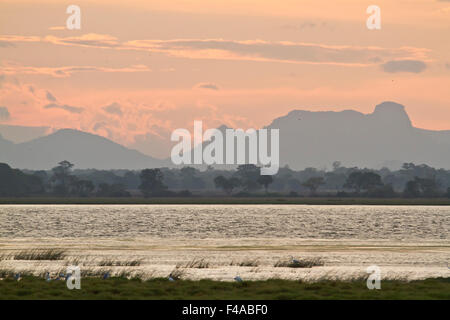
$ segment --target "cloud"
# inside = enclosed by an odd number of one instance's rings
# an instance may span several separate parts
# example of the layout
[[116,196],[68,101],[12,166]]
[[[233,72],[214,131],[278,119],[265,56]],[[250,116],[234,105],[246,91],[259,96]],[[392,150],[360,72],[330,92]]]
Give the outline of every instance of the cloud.
[[0,120],[9,120],[10,118],[10,114],[8,108],[4,106],[0,106]]
[[259,61],[306,64],[323,64],[353,66],[366,66],[376,64],[372,61],[376,57],[384,61],[398,59],[416,59],[425,57],[429,50],[424,48],[402,47],[393,49],[377,47],[343,46],[309,43],[287,42],[275,42],[256,40],[239,41],[218,39],[182,39],[180,40],[141,40],[129,41],[122,45],[126,48],[144,50],[155,52],[165,53],[171,56],[195,59],[213,59]]
[[50,27],[47,29],[52,30],[64,30],[67,28],[64,26],[52,26],[54,27]]
[[13,47],[16,46],[12,43],[5,41],[0,41],[0,47]]
[[0,72],[11,75],[21,74],[42,75],[49,75],[53,77],[60,78],[68,77],[75,73],[84,72],[104,72],[109,73],[122,72],[126,73],[139,72],[149,72],[153,70],[144,65],[132,65],[128,67],[118,68],[101,67],[91,66],[75,66],[53,67],[41,67],[23,66],[12,62],[8,62],[0,67]]
[[385,72],[392,73],[402,72],[419,73],[424,71],[427,67],[427,66],[423,61],[415,60],[392,60],[394,61],[389,61],[386,63],[382,65],[382,67]]
[[119,45],[117,38],[113,36],[102,34],[88,33],[90,34],[85,34],[80,36],[70,37],[63,37],[47,36],[43,38],[43,42],[49,42],[54,44],[67,45],[75,45],[91,47],[111,48]]
[[45,109],[61,109],[69,112],[72,113],[80,114],[81,113],[84,111],[84,108],[71,106],[69,105],[62,105],[53,103],[44,106]]
[[103,110],[108,113],[111,114],[119,115],[119,116],[123,115],[122,108],[121,110],[121,105],[118,105],[120,104],[114,102],[114,103],[111,104],[107,106],[103,107]]
[[56,102],[56,98],[48,91],[46,93],[46,97],[48,101],[55,102]]
[[372,46],[367,47],[350,45],[329,45],[325,44],[281,41],[245,40],[240,41],[220,39],[171,39],[167,40],[149,39],[120,42],[116,37],[100,34],[87,34],[77,37],[62,37],[48,36],[44,37],[0,36],[0,41],[17,42],[21,41],[51,43],[57,45],[64,45],[121,50],[133,50],[160,53],[170,56],[192,59],[207,59],[253,61],[305,64],[324,64],[346,66],[365,66],[374,65],[373,59],[377,57],[383,61],[400,60],[408,59],[413,60],[424,59],[431,50],[424,48],[409,47],[389,48],[376,47]]
[[216,84],[212,83],[199,83],[194,87],[204,89],[216,90],[219,90],[219,88]]

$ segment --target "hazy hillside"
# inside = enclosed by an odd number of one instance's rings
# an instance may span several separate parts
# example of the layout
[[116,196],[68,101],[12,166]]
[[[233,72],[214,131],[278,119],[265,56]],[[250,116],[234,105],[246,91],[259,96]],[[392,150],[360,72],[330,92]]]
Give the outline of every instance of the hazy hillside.
[[363,166],[375,168],[386,166],[393,168],[399,167],[403,162],[425,163],[437,167],[450,168],[450,131],[432,131],[414,128],[403,106],[393,102],[384,102],[375,107],[374,113],[365,114],[351,110],[339,112],[313,112],[301,110],[293,110],[286,116],[275,119],[267,128],[280,128],[280,157],[281,165],[288,164],[291,168],[298,169],[309,167],[316,167],[329,166],[335,160],[341,161],[343,165],[352,166]]
[[164,166],[163,161],[142,154],[137,151],[126,148],[105,138],[95,135],[71,129],[63,129],[44,137],[38,138],[28,142],[17,144],[12,144],[4,139],[0,141],[0,162],[5,162],[16,168],[39,169],[48,169],[54,167],[60,160],[67,160],[75,164],[77,168],[117,169],[121,168],[134,169],[138,169]]

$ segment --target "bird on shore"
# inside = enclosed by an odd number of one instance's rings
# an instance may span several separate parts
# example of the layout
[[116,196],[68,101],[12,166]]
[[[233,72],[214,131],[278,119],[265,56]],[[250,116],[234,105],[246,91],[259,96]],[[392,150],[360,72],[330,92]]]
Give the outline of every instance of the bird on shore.
[[16,273],[14,277],[14,278],[16,281],[20,281],[21,279],[21,274],[20,273]]
[[49,272],[46,272],[45,277],[46,281],[49,282],[51,281],[51,278]]
[[72,275],[71,273],[67,273],[65,276],[65,280],[67,281]]
[[237,282],[243,282],[243,280],[239,275],[235,277],[234,280]]
[[175,281],[170,275],[168,278],[169,281]]
[[110,277],[110,273],[108,272],[106,272],[103,276],[103,280],[105,280],[109,278]]
[[295,260],[293,256],[289,256],[291,257],[291,262],[294,264],[300,264],[300,261],[296,259]]

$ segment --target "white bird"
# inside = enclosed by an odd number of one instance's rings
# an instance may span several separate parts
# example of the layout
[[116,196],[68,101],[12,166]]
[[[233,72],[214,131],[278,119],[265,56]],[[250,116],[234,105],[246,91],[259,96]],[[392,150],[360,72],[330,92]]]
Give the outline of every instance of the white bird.
[[45,277],[46,281],[48,282],[52,281],[51,280],[49,272],[46,272]]
[[170,275],[168,279],[170,281],[175,281]]
[[19,273],[15,274],[14,278],[16,281],[20,281],[21,279],[21,275],[22,274]]
[[237,276],[233,279],[238,282],[243,282],[243,279],[239,276]]
[[290,255],[292,263],[296,264],[300,264],[300,261],[293,258],[295,257],[291,256]]

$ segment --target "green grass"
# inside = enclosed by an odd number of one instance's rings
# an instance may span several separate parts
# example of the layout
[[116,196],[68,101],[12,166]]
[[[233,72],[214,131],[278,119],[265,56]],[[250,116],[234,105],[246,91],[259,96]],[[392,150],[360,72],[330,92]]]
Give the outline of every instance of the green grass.
[[194,281],[183,280],[172,282],[165,279],[158,279],[143,281],[137,279],[115,278],[104,280],[97,278],[82,278],[80,290],[68,290],[64,281],[57,281],[47,282],[41,278],[27,276],[18,282],[9,278],[0,281],[0,299],[172,299],[208,299],[218,300],[237,299],[241,300],[272,299],[395,299],[450,299],[450,278],[440,278],[409,282],[395,281],[381,281],[381,290],[368,290],[365,281],[344,282],[340,281],[324,281],[316,283],[304,283],[296,281],[280,280],[255,281],[239,283],[235,282],[221,282],[208,280]]
[[21,198],[0,198],[0,204],[297,204],[320,205],[450,205],[450,198],[418,198],[414,199],[404,198],[348,198],[326,197],[250,197],[246,198],[242,197],[188,197],[180,198],[176,197],[156,198],[140,198],[136,197],[124,198],[80,198],[34,197],[25,197]]

